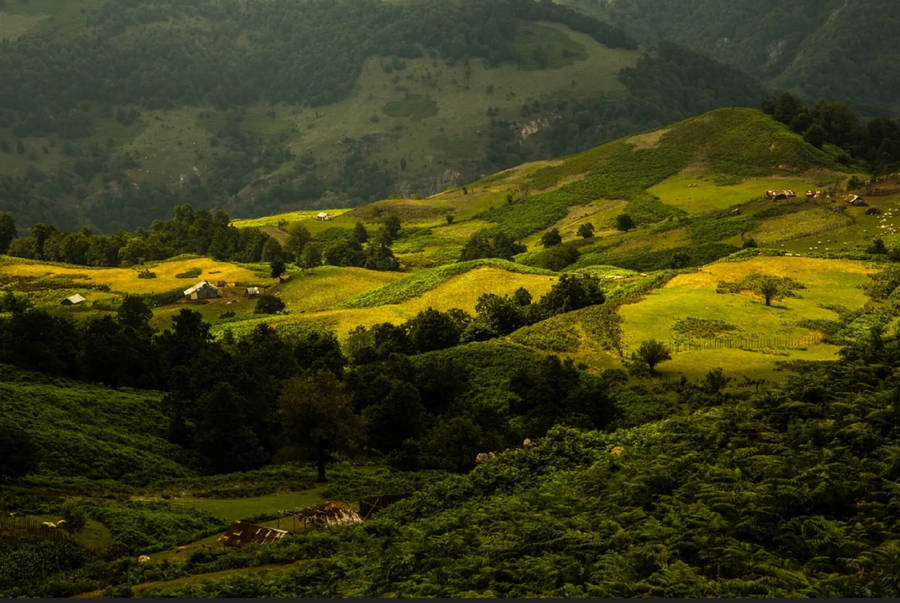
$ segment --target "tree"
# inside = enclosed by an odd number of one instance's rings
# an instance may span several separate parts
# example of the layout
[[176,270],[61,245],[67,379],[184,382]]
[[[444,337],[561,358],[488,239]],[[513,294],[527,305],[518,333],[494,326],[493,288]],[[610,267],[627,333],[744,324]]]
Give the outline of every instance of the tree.
[[580,225],[578,229],[577,234],[583,238],[586,239],[592,238],[594,236],[595,226],[591,223],[585,223]]
[[507,296],[501,297],[495,294],[482,294],[478,299],[476,305],[477,322],[485,326],[493,332],[499,335],[505,335],[511,333],[525,324],[522,307]]
[[872,243],[867,249],[867,253],[874,254],[887,254],[888,251],[884,243],[883,239],[879,238],[875,238]]
[[448,315],[429,307],[427,310],[421,312],[407,323],[410,340],[418,353],[424,353],[430,351],[448,348],[458,344],[461,331],[457,323]]
[[750,291],[759,295],[765,300],[765,305],[770,307],[771,301],[793,296],[793,291],[804,288],[802,284],[787,277],[779,277],[755,273],[747,276],[738,286],[738,291],[743,290]]
[[352,412],[352,396],[332,372],[322,370],[304,377],[295,377],[285,383],[278,399],[279,415],[282,421],[286,450],[299,459],[313,458],[316,463],[319,482],[326,482],[326,463],[334,452],[350,450],[363,440],[364,424],[360,417]]
[[616,219],[616,226],[618,230],[626,232],[636,227],[633,220],[630,215],[626,214],[619,214]]
[[803,135],[804,140],[808,143],[820,149],[825,142],[827,134],[824,128],[818,124],[812,124],[805,132]]
[[273,238],[269,237],[264,244],[262,254],[262,261],[267,262],[271,262],[285,259],[281,245]]
[[254,313],[259,314],[272,314],[280,312],[285,309],[285,303],[279,298],[274,295],[268,294],[263,294],[258,299],[254,309]]
[[563,274],[559,281],[552,286],[550,291],[541,298],[540,304],[548,314],[553,315],[572,311],[589,306],[601,304],[606,300],[597,277],[589,275],[576,276],[571,274]]
[[285,272],[286,266],[285,262],[281,259],[277,259],[270,262],[270,274],[271,278],[278,278]]
[[288,228],[289,236],[284,245],[284,250],[288,257],[298,264],[301,264],[301,255],[305,247],[311,239],[311,233],[301,224],[297,223],[292,225]]
[[750,237],[744,241],[743,246],[744,249],[756,248],[759,246],[758,245],[754,238]]
[[2,419],[0,423],[0,482],[14,479],[24,476],[35,469],[37,462],[37,449],[28,433],[10,420]]
[[557,228],[553,228],[542,235],[541,241],[543,246],[547,248],[558,245],[562,242],[562,238]]
[[397,215],[393,214],[388,216],[384,222],[384,226],[391,239],[394,240],[398,237],[401,229],[401,220]]
[[636,353],[637,360],[644,363],[649,369],[650,373],[656,373],[655,369],[656,365],[664,361],[671,359],[671,354],[669,349],[664,343],[651,339],[642,342]]
[[361,222],[357,221],[354,228],[354,238],[358,243],[362,244],[367,242],[369,238],[369,234],[366,228]]
[[298,263],[302,268],[314,268],[322,265],[322,245],[319,243],[308,243],[303,248],[299,258]]
[[266,455],[258,437],[249,424],[251,417],[248,401],[230,383],[220,382],[213,385],[211,389],[200,396],[197,402],[196,425],[194,432],[193,443],[204,460],[206,471],[212,474],[246,470],[258,467],[266,462]]
[[6,254],[8,251],[13,240],[17,234],[17,230],[13,218],[8,214],[0,214],[0,254]]
[[487,230],[480,230],[471,236],[464,247],[460,258],[465,261],[475,259],[493,257],[508,259],[517,254],[525,251],[524,245],[519,244],[511,237],[501,231],[493,233]]
[[543,250],[534,258],[533,262],[535,266],[555,271],[560,271],[574,262],[578,261],[580,254],[576,248],[568,245],[557,245],[547,249]]

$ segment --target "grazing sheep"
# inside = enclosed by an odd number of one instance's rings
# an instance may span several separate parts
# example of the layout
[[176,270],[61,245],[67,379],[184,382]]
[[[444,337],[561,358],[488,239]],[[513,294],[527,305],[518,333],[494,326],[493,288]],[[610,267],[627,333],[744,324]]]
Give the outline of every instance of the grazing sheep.
[[523,446],[526,450],[530,449],[534,446],[533,442],[530,438],[526,438],[523,442]]
[[150,557],[147,555],[140,555],[137,560],[138,560],[138,563],[146,563],[150,561]]

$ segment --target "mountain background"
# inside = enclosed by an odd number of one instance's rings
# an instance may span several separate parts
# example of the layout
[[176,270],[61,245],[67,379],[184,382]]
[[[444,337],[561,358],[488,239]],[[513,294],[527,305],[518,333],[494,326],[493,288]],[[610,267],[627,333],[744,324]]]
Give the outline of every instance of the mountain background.
[[758,106],[768,90],[788,89],[807,99],[847,100],[871,114],[896,110],[897,68],[889,62],[897,42],[888,34],[897,10],[886,2],[798,2],[784,8],[776,3],[668,2],[566,0],[565,4],[517,0],[298,2],[88,0],[75,4],[58,0],[0,0],[0,80],[16,83],[0,91],[0,211],[12,214],[21,229],[44,222],[69,230],[85,226],[103,232],[137,228],[171,215],[174,206],[187,202],[198,208],[221,208],[240,218],[298,209],[354,206],[384,198],[426,196],[523,162],[576,153],[602,143],[724,106]]
[[726,0],[561,0],[561,3],[622,28],[644,44],[666,40],[679,44],[736,68],[776,89],[788,91],[812,102],[822,99],[844,101],[870,116],[886,113],[896,115],[900,108],[900,69],[896,61],[900,44],[895,33],[900,25],[900,5],[889,0],[799,0],[787,3],[776,0],[737,2]]

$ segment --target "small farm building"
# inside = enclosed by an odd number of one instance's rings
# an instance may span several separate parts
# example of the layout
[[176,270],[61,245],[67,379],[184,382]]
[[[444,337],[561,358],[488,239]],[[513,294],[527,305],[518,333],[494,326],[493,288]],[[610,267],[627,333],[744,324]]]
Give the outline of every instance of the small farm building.
[[184,291],[184,296],[189,299],[194,300],[213,298],[218,297],[218,290],[216,286],[207,281],[202,281]]
[[250,523],[241,521],[236,521],[230,527],[219,539],[224,545],[234,547],[242,547],[249,544],[267,544],[279,541],[287,534],[287,531],[274,528],[265,527]]
[[81,295],[79,294],[75,294],[66,298],[62,301],[62,305],[78,305],[83,303],[87,300]]

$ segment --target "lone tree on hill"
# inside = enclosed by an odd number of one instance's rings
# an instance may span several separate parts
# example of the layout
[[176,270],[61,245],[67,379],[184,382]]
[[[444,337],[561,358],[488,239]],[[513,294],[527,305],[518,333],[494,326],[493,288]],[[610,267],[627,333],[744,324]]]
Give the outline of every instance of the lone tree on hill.
[[542,236],[541,241],[544,247],[547,248],[557,245],[561,244],[562,238],[557,228],[553,228],[553,229],[547,232]]
[[742,283],[742,289],[751,291],[763,297],[766,306],[770,306],[772,301],[792,296],[794,290],[803,288],[803,285],[789,278],[757,274],[750,274]]
[[651,374],[656,374],[655,368],[658,363],[671,359],[671,353],[668,347],[664,343],[651,339],[642,342],[636,353],[636,360],[642,362],[647,365]]
[[277,259],[270,262],[270,274],[271,278],[278,278],[285,272],[286,266],[285,262],[281,259]]
[[320,370],[305,377],[294,377],[285,383],[278,400],[279,414],[282,419],[287,451],[298,458],[315,460],[319,482],[326,482],[326,464],[332,454],[339,451],[351,449],[364,438],[364,422],[352,409],[352,396],[346,389],[343,383],[330,371]]
[[585,223],[578,227],[577,234],[585,239],[591,238],[594,236],[595,226],[591,223]]
[[627,214],[619,214],[616,219],[616,226],[618,230],[626,232],[630,230],[635,228],[635,224],[632,218]]

